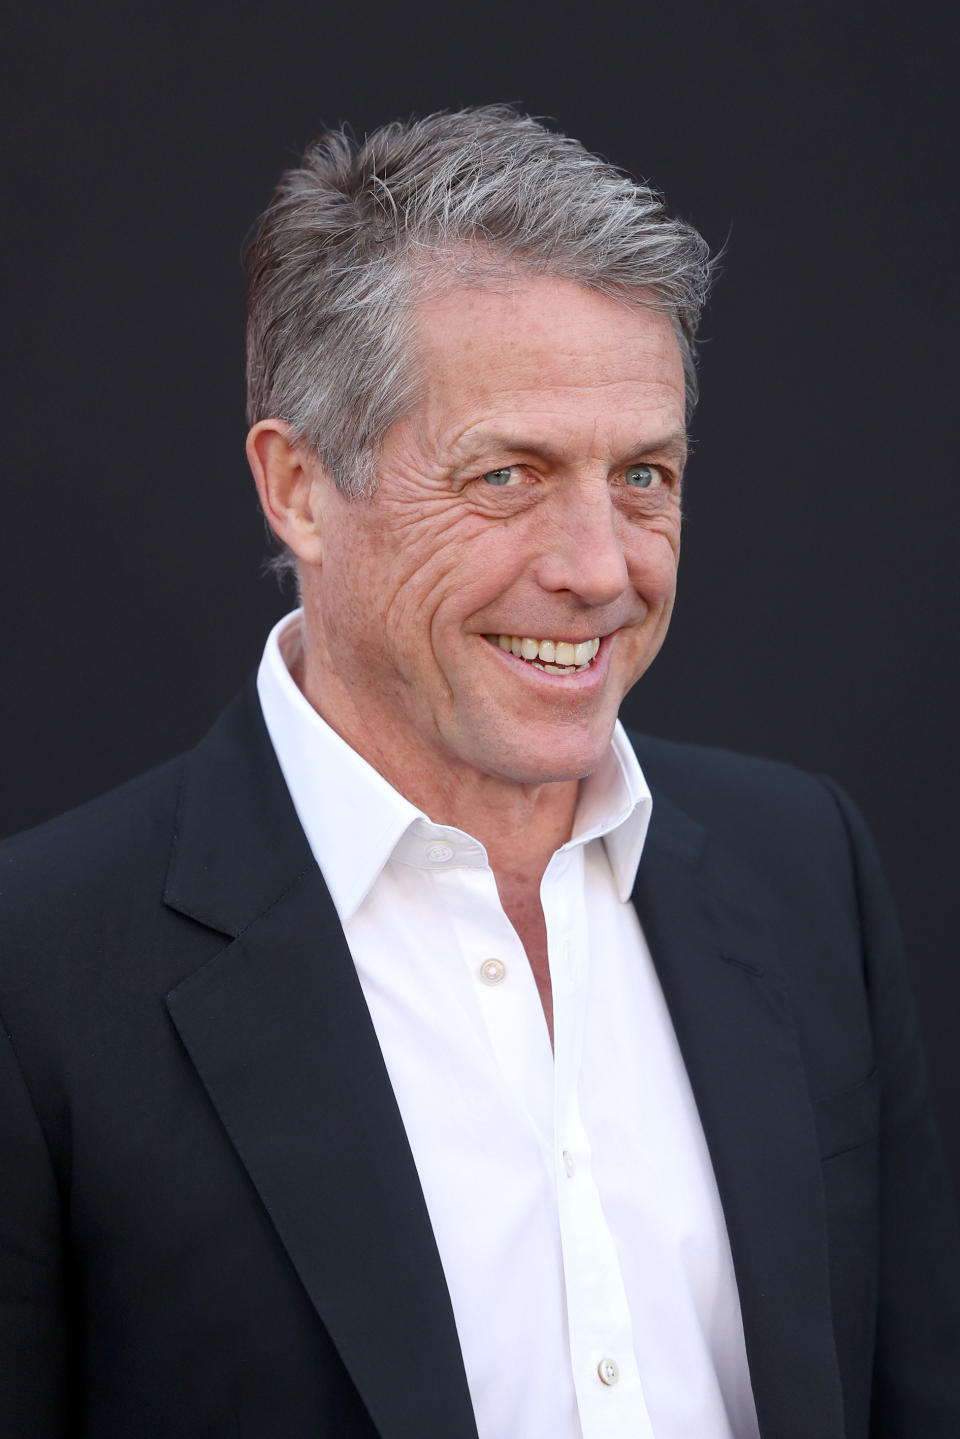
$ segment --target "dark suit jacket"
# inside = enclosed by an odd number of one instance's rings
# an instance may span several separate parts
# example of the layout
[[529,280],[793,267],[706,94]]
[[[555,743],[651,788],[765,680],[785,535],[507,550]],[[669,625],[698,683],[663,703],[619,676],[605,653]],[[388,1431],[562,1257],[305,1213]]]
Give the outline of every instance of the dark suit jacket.
[[[464,1439],[476,1433],[449,1300],[412,1158],[364,1000],[334,909],[292,809],[251,686],[192,754],[63,819],[7,843],[0,851],[3,956],[0,974],[0,1431],[8,1439],[207,1436],[267,1439]],[[960,1432],[960,1269],[955,1222],[926,1102],[915,1024],[893,918],[870,843],[851,805],[830,786],[781,766],[650,740],[637,743],[656,801],[634,896],[686,1059],[722,1197],[738,1279],[751,1375],[764,1439],[956,1439]]]

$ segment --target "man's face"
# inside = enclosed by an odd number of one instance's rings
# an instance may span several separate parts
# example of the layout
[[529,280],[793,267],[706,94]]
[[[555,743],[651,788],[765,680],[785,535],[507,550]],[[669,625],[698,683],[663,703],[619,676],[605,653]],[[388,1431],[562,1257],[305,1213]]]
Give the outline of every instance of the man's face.
[[[370,502],[326,495],[322,564],[304,577],[309,630],[308,680],[322,709],[357,749],[371,757],[389,751],[400,771],[445,786],[466,773],[523,783],[582,778],[595,767],[609,741],[621,700],[659,651],[671,615],[680,542],[680,483],[684,454],[684,381],[679,348],[668,319],[653,309],[627,306],[563,280],[542,278],[519,281],[508,292],[461,290],[422,305],[417,326],[426,398],[388,431],[378,466],[378,489]],[[521,657],[501,646],[500,635],[523,642]]]

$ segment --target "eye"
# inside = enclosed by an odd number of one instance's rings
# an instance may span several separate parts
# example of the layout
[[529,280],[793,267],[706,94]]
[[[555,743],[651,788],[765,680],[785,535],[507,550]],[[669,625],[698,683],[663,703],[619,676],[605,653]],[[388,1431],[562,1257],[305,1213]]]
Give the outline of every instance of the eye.
[[663,483],[663,475],[659,467],[644,464],[630,466],[624,473],[625,483],[631,487],[644,489],[653,488]]
[[481,478],[485,483],[496,486],[505,486],[519,479],[514,466],[495,469],[485,473]]

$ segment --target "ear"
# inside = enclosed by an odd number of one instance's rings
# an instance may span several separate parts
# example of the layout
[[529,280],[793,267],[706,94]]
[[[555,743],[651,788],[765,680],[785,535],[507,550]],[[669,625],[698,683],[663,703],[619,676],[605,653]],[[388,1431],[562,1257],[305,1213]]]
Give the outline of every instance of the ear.
[[254,425],[247,437],[246,452],[264,514],[272,530],[294,553],[300,561],[316,565],[322,562],[322,538],[320,494],[324,476],[319,456],[303,444],[293,441],[289,425],[279,419],[265,419]]

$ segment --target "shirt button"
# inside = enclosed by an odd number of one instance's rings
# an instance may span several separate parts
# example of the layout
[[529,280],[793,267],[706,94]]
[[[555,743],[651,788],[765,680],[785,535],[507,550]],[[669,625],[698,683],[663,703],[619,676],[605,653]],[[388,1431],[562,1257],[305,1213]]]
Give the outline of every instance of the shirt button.
[[494,986],[502,982],[506,975],[506,967],[499,959],[491,958],[481,964],[479,972],[481,980],[487,985]]
[[427,858],[430,862],[439,864],[447,862],[454,857],[455,850],[448,844],[443,842],[437,842],[429,845],[426,851]]
[[619,1378],[619,1368],[615,1360],[611,1358],[606,1358],[601,1360],[598,1366],[598,1370],[599,1376],[604,1385],[611,1386],[615,1385]]
[[576,1167],[575,1160],[568,1150],[563,1150],[562,1155],[565,1171],[569,1179],[575,1175]]

